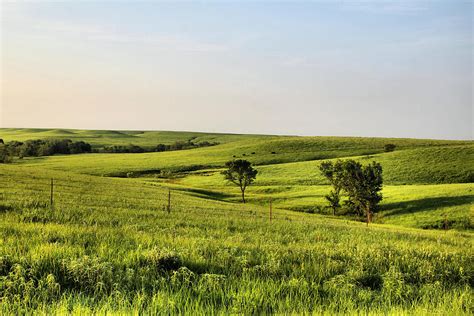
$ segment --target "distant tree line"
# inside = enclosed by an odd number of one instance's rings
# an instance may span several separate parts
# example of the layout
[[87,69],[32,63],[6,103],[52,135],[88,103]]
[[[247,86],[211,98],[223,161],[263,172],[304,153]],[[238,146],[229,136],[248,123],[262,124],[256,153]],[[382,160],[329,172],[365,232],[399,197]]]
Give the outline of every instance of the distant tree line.
[[69,139],[44,139],[28,140],[23,142],[15,141],[4,143],[3,139],[0,139],[0,163],[6,163],[11,161],[13,157],[19,157],[20,159],[24,157],[30,157],[49,156],[57,154],[67,155],[71,154],[92,153],[90,152],[103,153],[133,153],[158,152],[180,150],[204,147],[217,145],[220,143],[204,141],[196,143],[191,140],[185,141],[177,141],[171,144],[159,144],[155,147],[147,147],[147,148],[132,144],[126,145],[122,145],[106,146],[102,148],[93,148],[90,144],[83,141],[73,141]]
[[135,145],[131,144],[129,145],[121,145],[107,146],[103,148],[98,150],[98,152],[103,153],[143,153],[147,151],[145,148]]
[[62,154],[66,155],[70,154],[91,153],[92,149],[91,145],[83,141],[73,141],[69,139],[51,139],[43,140],[39,139],[35,140],[28,140],[24,142],[13,141],[5,143],[0,138],[0,162],[9,162],[15,156],[20,158],[27,157],[49,156],[56,154]]
[[127,145],[120,145],[108,146],[101,149],[97,152],[110,153],[133,153],[156,152],[173,151],[189,149],[218,145],[219,143],[215,142],[211,142],[205,141],[196,143],[191,140],[185,141],[177,141],[171,144],[159,144],[152,148],[148,147],[148,148],[138,146],[133,144]]
[[158,152],[169,151],[181,150],[197,148],[204,147],[214,146],[220,144],[217,142],[212,142],[204,141],[197,143],[196,143],[191,140],[186,140],[188,141],[176,141],[175,143],[171,144],[159,144],[156,146],[154,151]]

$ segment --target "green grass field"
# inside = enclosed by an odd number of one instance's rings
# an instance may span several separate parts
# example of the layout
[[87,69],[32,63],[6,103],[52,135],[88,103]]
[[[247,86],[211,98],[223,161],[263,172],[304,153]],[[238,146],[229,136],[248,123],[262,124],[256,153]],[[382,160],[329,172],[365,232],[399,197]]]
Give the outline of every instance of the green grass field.
[[[17,159],[10,164],[0,164],[0,314],[62,314],[66,313],[151,314],[260,314],[265,313],[372,314],[470,315],[474,310],[474,254],[473,250],[474,186],[474,142],[404,139],[239,135],[180,132],[132,132],[26,129],[0,129],[0,137],[6,141],[53,137],[83,140],[96,146],[133,144],[152,147],[157,144],[193,138],[220,142],[218,146],[170,152],[135,154],[88,154]],[[322,159],[344,159],[348,157],[364,162],[379,161],[385,170],[382,208],[369,227],[349,216],[331,216],[325,208],[324,195],[331,189],[317,171]],[[248,204],[240,204],[238,189],[224,182],[221,173],[223,163],[235,157],[251,160],[258,167],[257,181],[248,190]],[[50,206],[50,178],[54,178],[54,208]],[[386,143],[396,143],[397,149],[389,154],[382,151]],[[168,189],[171,189],[171,213],[166,212]],[[270,222],[268,202],[271,197],[274,208]],[[446,219],[450,230],[441,229]]]

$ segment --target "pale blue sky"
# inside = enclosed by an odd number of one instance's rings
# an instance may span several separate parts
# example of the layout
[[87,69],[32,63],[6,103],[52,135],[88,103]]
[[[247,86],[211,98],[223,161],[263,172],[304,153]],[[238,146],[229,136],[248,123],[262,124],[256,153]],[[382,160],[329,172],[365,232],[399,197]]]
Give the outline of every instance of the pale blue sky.
[[2,2],[2,27],[1,58],[2,91],[0,124],[4,127],[43,127],[115,129],[193,130],[198,131],[277,134],[379,136],[456,139],[472,139],[473,101],[472,26],[473,6],[471,1],[389,1],[237,2],[174,2],[79,1],[12,3]]

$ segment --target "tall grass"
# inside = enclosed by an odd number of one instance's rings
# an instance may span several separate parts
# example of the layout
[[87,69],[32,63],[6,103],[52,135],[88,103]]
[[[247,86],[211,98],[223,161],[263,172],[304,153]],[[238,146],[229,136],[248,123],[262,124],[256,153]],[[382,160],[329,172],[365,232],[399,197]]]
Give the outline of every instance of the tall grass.
[[[374,225],[368,228],[362,224],[276,209],[271,225],[264,208],[253,205],[240,205],[192,196],[185,192],[173,191],[171,215],[163,210],[167,202],[167,189],[156,183],[146,183],[139,179],[122,179],[95,177],[53,170],[37,169],[31,175],[31,167],[11,165],[0,167],[0,314],[32,313],[152,313],[161,314],[178,313],[197,314],[236,313],[240,314],[291,313],[443,314],[470,314],[473,309],[474,259],[472,249],[472,232],[444,232],[416,230],[384,225]],[[55,207],[49,207],[49,180],[55,178]]]

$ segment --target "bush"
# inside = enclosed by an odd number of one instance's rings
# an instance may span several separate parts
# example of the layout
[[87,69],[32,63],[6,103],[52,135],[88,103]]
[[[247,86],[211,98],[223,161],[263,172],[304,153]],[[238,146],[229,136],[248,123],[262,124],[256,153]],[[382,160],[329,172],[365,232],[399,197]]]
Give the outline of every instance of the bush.
[[384,151],[387,152],[393,152],[395,150],[396,146],[395,144],[386,144],[384,147]]
[[144,153],[145,151],[145,149],[141,147],[136,145],[130,144],[131,145],[123,146],[119,145],[104,147],[103,152],[108,153]]
[[0,163],[7,163],[11,162],[11,157],[6,146],[4,144],[0,144]]
[[163,144],[159,144],[155,147],[154,151],[157,152],[172,151],[189,149],[196,148],[218,145],[219,143],[215,142],[213,143],[206,141],[205,141],[198,143],[194,143],[193,141],[189,140],[187,141],[177,141],[174,143],[169,145]]

